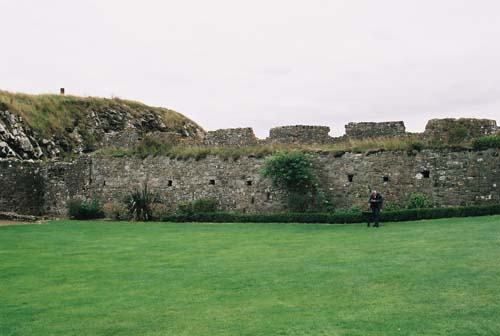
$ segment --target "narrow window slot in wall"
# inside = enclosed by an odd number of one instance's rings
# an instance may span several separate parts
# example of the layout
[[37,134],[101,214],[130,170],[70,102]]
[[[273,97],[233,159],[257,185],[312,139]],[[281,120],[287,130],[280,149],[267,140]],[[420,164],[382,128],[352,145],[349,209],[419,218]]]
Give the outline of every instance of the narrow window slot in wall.
[[172,180],[168,180],[167,185],[167,186],[171,187],[173,185],[173,181]]
[[255,198],[253,195],[251,198],[251,204],[254,204],[255,202]]
[[210,179],[209,181],[209,185],[215,185],[215,180],[214,179]]
[[430,178],[430,172],[429,170],[425,170],[421,173],[423,177],[424,178]]
[[349,182],[353,182],[354,175],[353,174],[349,174],[347,175],[348,179]]
[[103,181],[102,186],[106,186],[106,181]]
[[271,193],[270,192],[266,192],[266,199],[268,202],[271,198]]
[[389,182],[389,178],[390,180],[389,176],[383,176],[383,182]]
[[246,182],[247,187],[248,186],[252,186],[253,182],[254,181],[248,180]]

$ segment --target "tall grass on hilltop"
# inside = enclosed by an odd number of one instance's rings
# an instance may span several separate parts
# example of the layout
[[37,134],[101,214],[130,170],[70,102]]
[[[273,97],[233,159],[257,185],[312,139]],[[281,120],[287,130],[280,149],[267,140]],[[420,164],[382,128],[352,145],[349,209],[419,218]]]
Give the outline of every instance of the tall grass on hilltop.
[[50,138],[55,134],[62,134],[66,129],[74,127],[75,122],[84,121],[88,116],[90,110],[119,110],[127,112],[133,117],[139,117],[147,113],[154,113],[160,115],[162,120],[168,129],[181,129],[187,122],[201,129],[196,123],[177,112],[169,109],[158,107],[152,107],[138,102],[116,98],[109,99],[105,98],[87,97],[81,97],[66,95],[57,95],[51,94],[33,95],[18,93],[12,93],[0,90],[0,102],[7,106],[10,112],[22,117],[29,126],[46,138]]

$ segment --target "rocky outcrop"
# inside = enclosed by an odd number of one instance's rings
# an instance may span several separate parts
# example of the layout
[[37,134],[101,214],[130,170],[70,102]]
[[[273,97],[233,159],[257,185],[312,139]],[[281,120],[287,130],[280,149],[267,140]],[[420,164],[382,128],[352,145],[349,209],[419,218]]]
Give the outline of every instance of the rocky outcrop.
[[59,148],[54,141],[42,138],[28,126],[24,122],[22,118],[6,111],[0,111],[0,158],[34,159],[35,160],[45,157],[52,158],[58,156],[60,152]]
[[[171,110],[147,106],[139,103],[117,99],[83,98],[77,97],[35,96],[7,93],[0,90],[0,158],[8,158],[24,160],[56,159],[68,155],[78,155],[111,145],[119,146],[123,141],[121,134],[125,134],[133,141],[138,141],[144,134],[155,134],[162,139],[163,132],[177,138],[197,141],[202,139],[205,133],[203,129],[194,122],[180,114]],[[47,121],[54,119],[54,125]],[[131,139],[127,134],[135,134]],[[114,138],[119,140],[114,144]]]

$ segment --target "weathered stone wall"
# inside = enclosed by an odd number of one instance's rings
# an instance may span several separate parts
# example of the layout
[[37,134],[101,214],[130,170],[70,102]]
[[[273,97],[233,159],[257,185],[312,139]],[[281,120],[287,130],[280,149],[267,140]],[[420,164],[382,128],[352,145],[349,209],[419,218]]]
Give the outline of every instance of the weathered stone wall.
[[58,216],[62,216],[66,214],[66,201],[72,198],[79,198],[100,197],[92,193],[91,187],[93,182],[92,177],[92,161],[85,157],[70,163],[61,162],[44,164],[42,170],[42,174],[45,180],[45,186],[43,198],[43,213]]
[[330,128],[327,126],[317,126],[297,125],[295,126],[286,126],[271,128],[269,137],[266,140],[271,143],[326,143],[331,142],[332,138],[329,136]]
[[108,147],[125,149],[129,149],[134,147],[138,142],[141,136],[138,132],[132,131],[125,131],[121,132],[112,132],[104,134],[103,147]]
[[5,161],[0,161],[0,212],[14,212],[24,214],[42,215],[43,208],[46,180],[43,173],[42,164],[23,161]]
[[69,198],[76,197],[84,198],[90,195],[89,191],[91,162],[87,159],[83,158],[71,163],[67,163],[16,161],[0,161],[0,212],[14,212],[22,214],[41,215],[47,214],[56,215],[65,215],[66,211],[65,206],[66,202]]
[[[118,158],[100,157],[79,160],[72,163],[40,163],[0,161],[0,182],[4,186],[0,191],[0,211],[14,211],[25,214],[41,214],[64,215],[66,201],[73,197],[98,197],[104,202],[120,200],[134,188],[138,188],[147,182],[149,187],[163,196],[172,211],[178,202],[210,197],[218,199],[223,211],[255,213],[276,212],[284,210],[285,198],[282,192],[273,188],[269,180],[261,178],[260,171],[265,159],[245,157],[235,161],[210,156],[202,160],[177,160],[164,157],[150,157],[146,159],[124,157]],[[320,185],[337,208],[348,208],[355,204],[365,207],[368,194],[373,189],[380,190],[389,204],[405,205],[411,192],[422,192],[434,204],[442,206],[479,204],[500,202],[500,150],[474,151],[424,151],[414,154],[403,152],[383,152],[359,154],[349,153],[342,155],[315,155],[314,164],[319,176]]]
[[278,211],[282,208],[280,192],[272,188],[269,182],[260,176],[262,160],[247,158],[242,158],[236,161],[225,161],[212,156],[202,160],[189,159],[185,161],[172,159],[165,157],[150,157],[144,160],[137,158],[116,158],[112,159],[102,158],[95,158],[92,165],[92,185],[91,192],[102,197],[103,201],[121,200],[131,190],[142,187],[146,181],[151,190],[158,191],[172,211],[179,202],[208,197],[213,197],[219,200],[221,210],[241,212],[271,212]]
[[103,143],[98,147],[107,147],[123,149],[131,149],[135,147],[144,137],[149,137],[160,141],[164,143],[175,145],[183,143],[184,144],[195,144],[198,142],[190,138],[183,137],[181,134],[172,132],[151,132],[140,134],[142,133],[132,130],[129,130],[121,132],[116,132],[108,133],[104,134],[104,138]]
[[346,137],[359,139],[366,138],[385,137],[404,136],[406,132],[405,126],[403,121],[394,121],[390,122],[357,122],[359,123],[351,122],[344,126],[346,131],[345,135]]
[[[423,151],[417,154],[409,154],[405,152],[384,152],[369,154],[347,153],[341,157],[329,155],[320,155],[315,157],[315,164],[320,180],[320,185],[338,208],[348,208],[353,205],[366,206],[366,199],[372,189],[380,190],[386,198],[388,204],[395,203],[404,207],[411,192],[422,192],[434,204],[442,206],[481,204],[489,202],[500,202],[500,154],[497,149],[480,152]],[[163,195],[172,210],[178,202],[213,196],[219,200],[222,210],[240,212],[271,212],[282,211],[286,202],[283,193],[272,188],[270,181],[262,178],[260,172],[264,159],[245,158],[232,162],[213,157],[198,161],[194,160],[180,161],[162,157],[143,160],[126,158],[95,159],[92,164],[92,193],[102,196],[104,201],[122,198],[132,187],[139,187],[147,181],[149,186]],[[348,182],[350,174],[353,182]]]
[[445,141],[449,140],[450,135],[452,136],[457,130],[462,129],[466,131],[466,137],[469,138],[493,134],[498,131],[498,128],[495,120],[485,119],[459,118],[461,119],[445,118],[447,119],[432,119],[428,121],[425,129],[424,136],[435,139]]
[[[375,189],[381,191],[388,204],[394,203],[401,206],[405,206],[411,192],[419,192],[425,194],[432,203],[443,206],[482,204],[486,202],[500,202],[500,155],[500,150],[491,150],[480,152],[464,151],[458,152],[425,150],[415,155],[404,152],[381,152],[368,155],[347,153],[342,158],[319,157],[319,162],[322,184],[327,190],[337,206],[347,208],[354,204],[366,207],[366,199],[370,190]],[[348,182],[350,174],[353,182]]]
[[252,128],[234,128],[230,129],[220,129],[215,131],[211,131],[207,132],[203,140],[203,144],[207,146],[212,146],[217,147],[226,146],[230,147],[249,146],[254,145],[258,143],[258,139],[256,137]]

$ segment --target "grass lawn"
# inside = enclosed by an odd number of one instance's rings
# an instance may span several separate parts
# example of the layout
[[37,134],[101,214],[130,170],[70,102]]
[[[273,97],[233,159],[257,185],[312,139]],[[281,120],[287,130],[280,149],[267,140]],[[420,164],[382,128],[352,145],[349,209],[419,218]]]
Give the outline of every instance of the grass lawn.
[[126,223],[52,221],[46,225],[0,226],[0,335],[312,335],[500,335],[500,216],[386,224],[380,230],[362,225],[217,224]]

